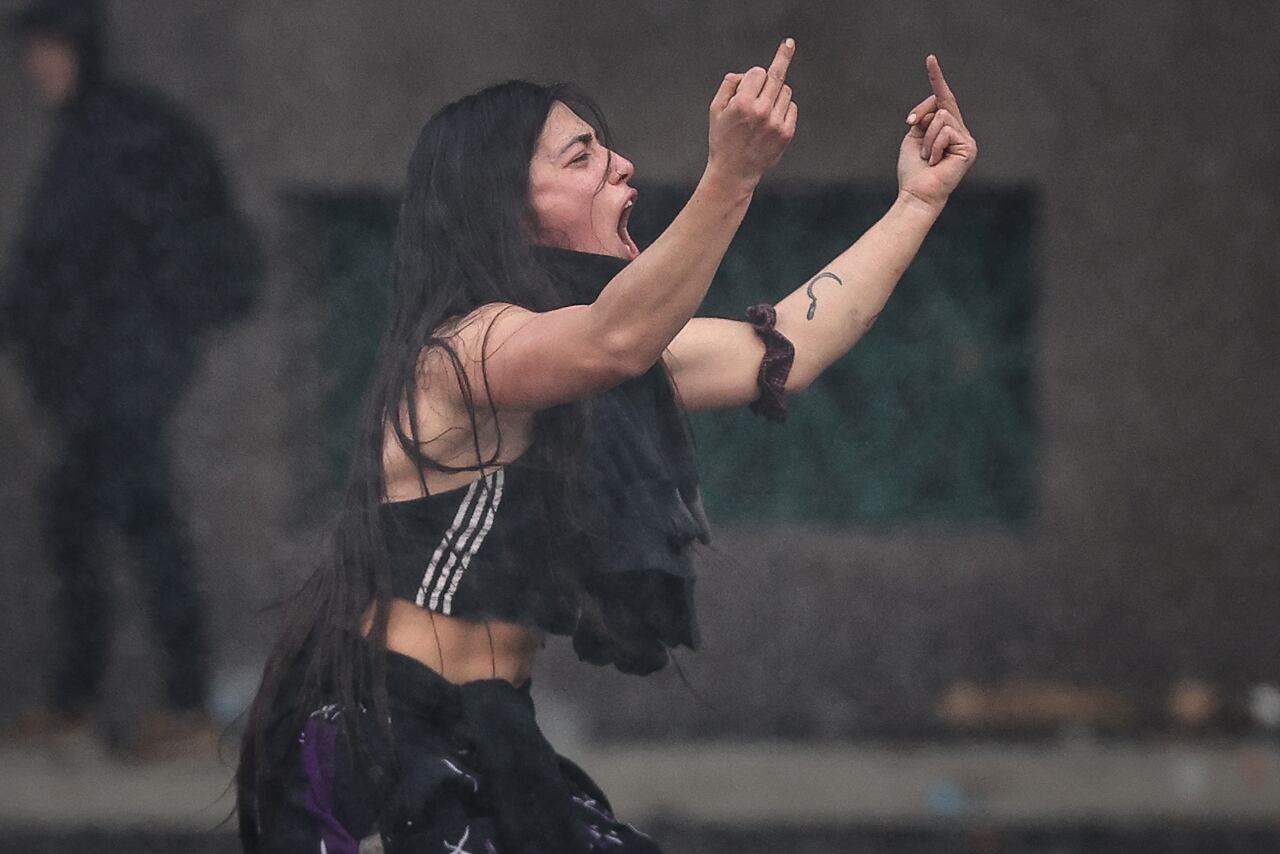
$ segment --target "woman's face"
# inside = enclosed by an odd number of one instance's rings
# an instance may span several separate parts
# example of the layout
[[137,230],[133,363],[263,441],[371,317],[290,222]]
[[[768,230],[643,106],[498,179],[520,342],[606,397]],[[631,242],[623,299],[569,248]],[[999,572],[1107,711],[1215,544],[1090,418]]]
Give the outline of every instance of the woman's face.
[[634,172],[634,164],[598,143],[592,127],[562,103],[556,102],[548,116],[530,164],[530,202],[537,218],[539,243],[580,251],[632,259],[640,253],[627,231],[627,223],[637,192],[627,184]]

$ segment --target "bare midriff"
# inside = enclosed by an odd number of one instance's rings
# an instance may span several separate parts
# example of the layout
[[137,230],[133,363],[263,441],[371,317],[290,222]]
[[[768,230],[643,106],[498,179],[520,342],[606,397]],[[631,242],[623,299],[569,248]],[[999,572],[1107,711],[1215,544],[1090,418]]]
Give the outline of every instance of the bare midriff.
[[527,626],[497,621],[474,621],[432,612],[403,599],[392,599],[387,630],[387,649],[416,659],[456,684],[494,678],[503,679],[519,687],[531,678],[537,651],[542,641],[542,633]]

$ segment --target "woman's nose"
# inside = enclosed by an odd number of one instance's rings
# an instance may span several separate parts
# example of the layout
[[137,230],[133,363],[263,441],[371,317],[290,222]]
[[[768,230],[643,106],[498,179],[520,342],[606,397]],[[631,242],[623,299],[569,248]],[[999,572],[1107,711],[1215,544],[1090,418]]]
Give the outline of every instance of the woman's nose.
[[620,181],[628,179],[634,175],[635,169],[634,165],[630,160],[615,152],[613,155],[614,164],[613,165],[615,181]]

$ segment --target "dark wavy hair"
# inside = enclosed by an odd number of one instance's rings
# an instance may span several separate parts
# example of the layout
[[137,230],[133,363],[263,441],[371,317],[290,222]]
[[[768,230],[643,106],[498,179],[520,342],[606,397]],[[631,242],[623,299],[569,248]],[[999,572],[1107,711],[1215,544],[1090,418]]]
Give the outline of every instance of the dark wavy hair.
[[[385,681],[386,634],[391,595],[380,509],[386,495],[382,453],[387,425],[393,425],[396,442],[417,465],[424,494],[426,471],[481,470],[501,458],[501,437],[492,455],[484,456],[476,439],[476,465],[455,468],[427,457],[416,429],[422,353],[432,347],[447,355],[455,369],[475,432],[478,407],[459,354],[442,328],[449,321],[488,303],[511,303],[542,312],[572,303],[573,296],[533,246],[538,227],[529,200],[529,166],[550,109],[561,101],[591,125],[607,147],[609,134],[600,109],[570,84],[540,85],[512,80],[467,96],[441,109],[425,124],[410,159],[393,252],[390,312],[358,418],[353,457],[344,495],[318,567],[288,604],[283,633],[270,654],[249,715],[236,776],[241,836],[247,850],[256,850],[284,796],[285,776],[308,712],[326,704],[367,709],[366,718],[387,729],[389,703]],[[586,428],[583,408],[572,404],[544,412],[535,422],[534,452],[549,469],[572,472],[574,442]],[[370,759],[388,739],[363,736],[353,715],[343,715],[342,739],[358,758]],[[362,620],[371,608],[372,620],[367,633],[362,632]],[[400,416],[402,406],[408,408],[407,433]]]

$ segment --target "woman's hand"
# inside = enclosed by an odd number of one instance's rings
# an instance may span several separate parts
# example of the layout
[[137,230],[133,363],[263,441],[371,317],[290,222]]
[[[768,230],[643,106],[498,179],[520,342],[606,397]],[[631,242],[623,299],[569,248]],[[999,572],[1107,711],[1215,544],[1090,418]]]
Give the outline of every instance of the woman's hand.
[[710,105],[710,119],[708,172],[753,189],[765,173],[776,164],[795,133],[798,108],[793,100],[791,87],[785,83],[787,71],[795,52],[795,42],[789,38],[782,42],[769,68],[753,67],[745,73],[731,73],[726,76]]
[[911,127],[901,143],[898,168],[900,194],[940,209],[977,157],[977,144],[964,123],[955,97],[946,83],[936,57],[930,54],[925,61],[933,93],[910,111],[906,121]]

